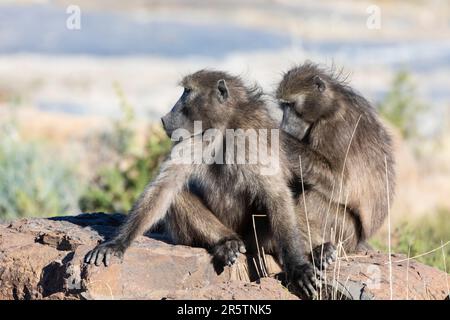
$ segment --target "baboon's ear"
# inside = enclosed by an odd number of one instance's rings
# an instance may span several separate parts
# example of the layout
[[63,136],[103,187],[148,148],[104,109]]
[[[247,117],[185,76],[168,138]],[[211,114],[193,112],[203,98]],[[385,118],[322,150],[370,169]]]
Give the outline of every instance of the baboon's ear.
[[320,76],[316,75],[313,80],[313,82],[316,87],[319,91],[319,92],[323,92],[326,88],[326,84],[325,82]]
[[222,79],[217,82],[217,92],[218,98],[221,103],[227,100],[229,95],[229,92],[226,83],[224,79]]

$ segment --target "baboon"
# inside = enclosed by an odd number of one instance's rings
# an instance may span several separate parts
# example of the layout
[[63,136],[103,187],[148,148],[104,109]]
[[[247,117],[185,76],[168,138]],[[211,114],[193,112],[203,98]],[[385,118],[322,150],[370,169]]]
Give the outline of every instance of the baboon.
[[[173,139],[182,129],[190,134],[174,144],[171,155],[163,163],[156,179],[148,185],[133,206],[126,220],[114,238],[98,246],[86,255],[85,262],[108,265],[112,254],[121,256],[135,238],[161,220],[177,243],[204,246],[210,249],[215,260],[225,265],[234,263],[240,252],[245,252],[248,243],[244,243],[252,231],[252,214],[266,214],[268,223],[267,230],[258,236],[265,248],[279,257],[287,276],[287,281],[297,290],[311,296],[315,291],[316,273],[306,254],[307,249],[302,242],[292,194],[287,182],[291,175],[285,150],[277,146],[267,155],[261,155],[260,149],[257,155],[265,163],[278,163],[278,171],[275,167],[273,174],[261,174],[262,162],[241,164],[236,160],[240,155],[235,145],[229,146],[226,138],[229,130],[242,130],[238,137],[254,131],[260,143],[259,147],[266,146],[268,150],[278,142],[276,136],[262,134],[271,130],[278,134],[278,125],[271,117],[259,90],[247,87],[241,79],[220,71],[201,70],[181,80],[184,92],[171,111],[161,119],[165,130]],[[173,155],[175,150],[182,150],[189,154],[198,147],[203,148],[203,155],[226,155],[223,163],[181,163]],[[249,160],[254,155],[249,143],[245,143],[245,160]],[[217,139],[205,139],[210,129],[215,129],[220,133]],[[195,129],[195,121],[201,121],[201,130]]]
[[[288,71],[283,77],[276,91],[276,97],[283,110],[281,128],[299,143],[290,143],[291,164],[298,164],[292,169],[296,177],[293,183],[302,182],[304,191],[298,200],[297,211],[307,211],[311,230],[312,245],[317,245],[321,243],[342,244],[342,248],[348,252],[370,249],[366,242],[382,224],[387,214],[394,192],[394,162],[391,146],[391,137],[383,126],[370,103],[332,73],[310,62],[307,62]],[[307,224],[303,220],[299,225],[303,227]],[[305,214],[298,214],[301,219]],[[302,166],[300,173],[300,162]]]

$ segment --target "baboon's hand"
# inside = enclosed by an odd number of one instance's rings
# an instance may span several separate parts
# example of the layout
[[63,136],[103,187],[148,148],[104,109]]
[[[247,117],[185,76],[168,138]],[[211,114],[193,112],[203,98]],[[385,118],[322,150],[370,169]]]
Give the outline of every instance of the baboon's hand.
[[125,249],[122,245],[115,243],[117,242],[109,241],[111,242],[106,242],[99,245],[87,254],[85,258],[85,262],[89,264],[94,264],[98,266],[102,263],[104,263],[106,267],[110,264],[111,256],[114,255],[122,259]]
[[245,253],[246,251],[244,243],[239,239],[228,239],[221,242],[214,247],[213,252],[214,258],[214,262],[222,266],[230,266],[235,263],[240,253]]
[[316,269],[321,271],[326,269],[329,265],[335,261],[336,261],[337,255],[335,246],[330,242],[327,242],[323,244],[318,246],[313,249],[312,255]]
[[319,277],[322,275],[316,270],[315,270],[312,264],[308,262],[305,262],[294,267],[292,271],[288,275],[291,285],[293,285],[295,289],[299,289],[301,294],[305,294],[307,298],[313,298],[317,296],[317,292],[316,288],[318,288],[319,284]]

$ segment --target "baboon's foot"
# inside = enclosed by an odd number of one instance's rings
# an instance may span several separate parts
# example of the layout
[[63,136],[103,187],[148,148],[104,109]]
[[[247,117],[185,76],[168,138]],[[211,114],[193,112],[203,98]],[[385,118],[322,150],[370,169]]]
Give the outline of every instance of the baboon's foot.
[[220,242],[214,247],[212,251],[214,263],[217,267],[230,266],[235,263],[241,253],[245,253],[246,251],[244,243],[239,239],[225,239]]
[[317,297],[317,289],[320,284],[320,275],[310,262],[305,262],[294,267],[292,271],[288,273],[288,277],[289,281],[288,285],[294,285],[294,292],[298,294],[303,298],[312,299]]
[[367,242],[363,241],[362,241],[357,244],[355,252],[358,253],[362,253],[364,254],[368,252],[373,251],[373,249]]
[[312,256],[314,260],[315,267],[319,270],[325,270],[329,265],[335,261],[336,261],[337,255],[336,248],[331,242],[327,242],[320,245],[318,246],[313,249]]
[[126,248],[124,246],[113,241],[109,241],[101,244],[96,247],[88,253],[85,257],[85,262],[89,264],[94,264],[98,266],[103,263],[107,266],[110,264],[111,257],[114,255],[122,259]]

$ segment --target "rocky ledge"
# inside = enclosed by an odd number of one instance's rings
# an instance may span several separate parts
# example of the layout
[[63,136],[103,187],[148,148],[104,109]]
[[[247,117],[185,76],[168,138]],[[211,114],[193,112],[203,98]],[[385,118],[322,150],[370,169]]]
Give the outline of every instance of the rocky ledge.
[[[234,266],[225,268],[219,275],[213,268],[210,255],[203,249],[170,244],[160,236],[153,234],[140,237],[127,252],[122,262],[115,260],[109,268],[84,265],[83,260],[86,253],[99,242],[110,237],[123,220],[124,216],[120,214],[94,213],[44,219],[20,219],[9,224],[0,224],[0,300],[5,299],[299,299],[278,281],[282,276],[279,267],[269,255],[259,259],[255,257],[242,257]],[[342,257],[328,268],[323,286],[320,291],[321,299],[391,299],[405,299],[448,299],[448,284],[450,276],[443,272],[399,255],[391,255],[391,269],[388,255],[380,252],[369,252],[365,254]]]

